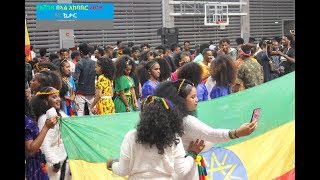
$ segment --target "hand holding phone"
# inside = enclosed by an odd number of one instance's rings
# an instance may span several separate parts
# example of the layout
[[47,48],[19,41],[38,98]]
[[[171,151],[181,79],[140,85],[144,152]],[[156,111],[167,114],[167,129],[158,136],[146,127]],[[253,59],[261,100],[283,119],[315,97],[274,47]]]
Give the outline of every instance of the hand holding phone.
[[255,123],[251,123],[254,121],[258,121],[258,120],[260,116],[261,108],[255,108],[253,111],[250,123],[246,123],[242,124],[239,128],[236,129],[236,133],[238,137],[248,136],[249,135],[255,130],[257,126],[257,122]]
[[250,123],[254,121],[254,120],[258,121],[260,116],[261,110],[261,108],[255,108],[253,111]]

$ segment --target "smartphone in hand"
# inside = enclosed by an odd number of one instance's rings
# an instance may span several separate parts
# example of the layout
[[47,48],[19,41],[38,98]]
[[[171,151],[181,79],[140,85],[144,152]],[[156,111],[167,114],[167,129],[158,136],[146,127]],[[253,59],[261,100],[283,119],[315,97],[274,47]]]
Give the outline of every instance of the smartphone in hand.
[[255,120],[257,120],[257,122],[260,116],[261,108],[255,108],[253,111],[250,123],[254,121]]

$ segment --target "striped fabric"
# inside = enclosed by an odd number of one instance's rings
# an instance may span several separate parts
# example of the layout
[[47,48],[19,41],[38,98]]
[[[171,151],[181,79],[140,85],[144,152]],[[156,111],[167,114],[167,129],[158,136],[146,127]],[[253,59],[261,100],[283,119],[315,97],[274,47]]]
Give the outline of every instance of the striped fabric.
[[28,32],[26,18],[25,20],[25,50],[26,60],[27,62],[31,60],[31,56],[30,45],[30,41]]

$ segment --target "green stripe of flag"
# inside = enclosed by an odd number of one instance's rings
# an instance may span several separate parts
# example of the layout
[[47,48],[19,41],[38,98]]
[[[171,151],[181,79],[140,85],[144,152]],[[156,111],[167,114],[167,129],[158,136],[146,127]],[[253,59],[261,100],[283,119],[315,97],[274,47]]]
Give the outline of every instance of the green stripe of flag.
[[219,146],[227,146],[235,144],[265,133],[265,132],[284,124],[295,119],[295,72],[286,75],[252,88],[209,101],[199,104],[197,114],[199,119],[212,127],[219,128],[231,128],[229,129],[237,128],[242,124],[250,121],[253,109],[257,107],[262,107],[260,118],[258,123],[258,127],[254,133],[249,136],[241,138],[225,143],[219,144]]

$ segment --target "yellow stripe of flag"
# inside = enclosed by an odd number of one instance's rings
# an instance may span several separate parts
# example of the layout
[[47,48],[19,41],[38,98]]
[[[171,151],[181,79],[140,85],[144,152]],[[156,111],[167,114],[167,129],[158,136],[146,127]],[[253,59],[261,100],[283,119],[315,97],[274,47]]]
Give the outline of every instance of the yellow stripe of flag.
[[238,144],[233,145],[226,148],[231,150],[239,157],[243,164],[246,169],[249,180],[254,179],[263,180],[276,178],[295,168],[295,128],[294,124],[295,120],[285,124],[267,132],[261,135]]

